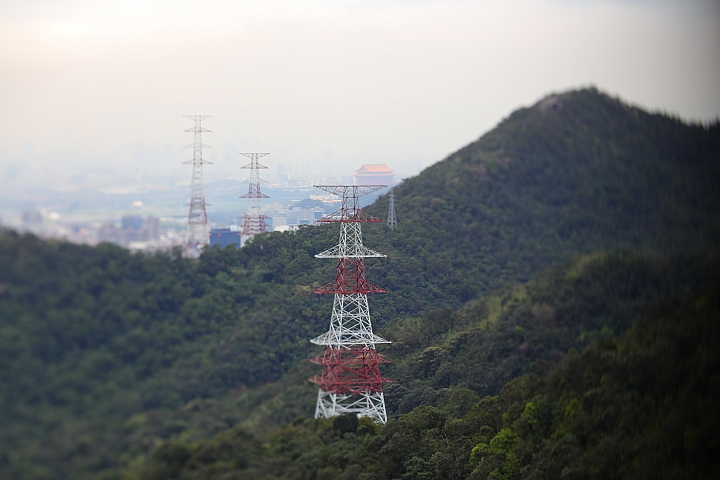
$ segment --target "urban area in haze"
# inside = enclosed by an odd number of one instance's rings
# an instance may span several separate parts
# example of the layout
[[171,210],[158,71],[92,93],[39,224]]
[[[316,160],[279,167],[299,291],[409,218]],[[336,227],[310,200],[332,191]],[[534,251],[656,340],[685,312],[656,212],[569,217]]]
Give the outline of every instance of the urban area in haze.
[[[93,245],[103,242],[109,242],[137,251],[164,250],[183,245],[187,238],[190,189],[191,166],[178,163],[178,175],[185,172],[188,180],[172,185],[156,184],[144,187],[108,188],[82,188],[80,181],[76,191],[46,191],[39,197],[47,203],[30,200],[19,208],[17,203],[3,205],[0,225],[17,231],[34,233],[42,238],[64,239],[72,242]],[[305,225],[315,225],[322,216],[335,210],[339,201],[337,197],[317,189],[312,185],[365,185],[372,184],[393,186],[396,182],[393,170],[387,164],[372,164],[358,165],[354,171],[318,172],[308,164],[303,165],[276,163],[270,154],[263,159],[268,168],[261,170],[262,190],[269,198],[262,200],[262,211],[268,231],[283,231]],[[208,246],[242,245],[244,241],[241,234],[243,218],[247,212],[248,200],[239,197],[248,192],[249,179],[238,175],[232,178],[203,184],[206,201]],[[203,166],[206,173],[214,168],[211,163]],[[368,203],[385,189],[367,198]]]

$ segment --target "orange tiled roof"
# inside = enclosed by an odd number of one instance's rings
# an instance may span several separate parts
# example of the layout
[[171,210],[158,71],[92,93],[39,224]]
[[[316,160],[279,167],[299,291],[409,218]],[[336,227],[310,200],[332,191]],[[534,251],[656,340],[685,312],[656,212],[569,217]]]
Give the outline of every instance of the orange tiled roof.
[[356,170],[356,173],[393,173],[393,170],[389,168],[386,164],[364,164],[360,169]]

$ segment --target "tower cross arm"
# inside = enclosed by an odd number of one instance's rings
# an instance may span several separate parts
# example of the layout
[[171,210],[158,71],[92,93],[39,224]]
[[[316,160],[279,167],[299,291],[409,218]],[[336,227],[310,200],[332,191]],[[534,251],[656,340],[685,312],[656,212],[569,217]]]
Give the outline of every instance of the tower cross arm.
[[200,165],[201,163],[202,165],[209,164],[213,164],[213,163],[207,160],[203,159],[199,159],[199,160],[194,159],[192,160],[188,160],[182,163],[183,165],[190,164]]
[[315,188],[321,189],[335,195],[343,197],[360,197],[376,191],[386,187],[386,185],[314,185]]
[[386,255],[379,253],[368,248],[363,245],[348,245],[344,246],[338,245],[315,255],[315,258],[386,258]]
[[322,219],[318,220],[321,223],[353,222],[374,223],[383,222],[383,220],[373,216],[361,210],[357,209],[345,208],[326,215]]

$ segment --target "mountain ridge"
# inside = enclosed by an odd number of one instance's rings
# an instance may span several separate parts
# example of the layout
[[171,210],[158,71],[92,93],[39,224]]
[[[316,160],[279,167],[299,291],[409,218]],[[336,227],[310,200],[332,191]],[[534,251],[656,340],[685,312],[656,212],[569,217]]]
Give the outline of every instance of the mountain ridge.
[[[468,256],[475,247],[501,258],[507,268],[500,272],[479,266],[472,276],[478,286],[459,296],[466,300],[478,293],[495,289],[504,281],[525,281],[536,271],[572,255],[613,248],[645,249],[671,253],[707,249],[720,242],[720,222],[716,213],[720,206],[713,184],[720,178],[720,124],[687,126],[677,119],[646,113],[594,90],[579,90],[547,98],[532,107],[517,110],[487,134],[395,188],[396,210],[401,228],[409,229],[403,240],[424,232],[423,223],[433,222],[435,236],[425,242],[431,251],[447,242],[453,244],[453,251]],[[449,283],[462,284],[462,280],[440,265],[433,265]],[[386,211],[386,196],[370,211],[376,215]],[[554,109],[541,110],[540,106],[555,98]],[[523,265],[507,265],[516,261]]]
[[[211,436],[241,423],[262,429],[312,410],[312,404],[285,410],[287,395],[298,399],[315,388],[303,380],[313,368],[304,360],[316,352],[307,341],[327,329],[329,306],[310,292],[331,278],[334,264],[311,257],[336,242],[336,229],[310,227],[294,232],[261,234],[241,250],[208,248],[197,262],[181,259],[178,251],[150,256],[133,254],[107,243],[94,248],[3,232],[0,236],[0,385],[0,445],[7,454],[0,459],[0,474],[18,478],[90,478],[143,459],[158,443]],[[368,279],[390,291],[370,299],[374,323],[380,330],[396,328],[396,358],[409,355],[407,362],[390,367],[406,386],[416,381],[417,390],[387,392],[391,413],[408,412],[422,402],[433,403],[446,385],[434,369],[456,361],[441,344],[427,344],[435,334],[441,335],[463,305],[533,278],[551,265],[584,254],[621,248],[651,258],[713,251],[720,240],[719,199],[714,190],[720,179],[720,124],[690,126],[674,118],[648,113],[590,89],[566,93],[513,113],[495,129],[395,188],[398,225],[393,231],[377,225],[364,230],[365,244],[389,257],[367,262]],[[512,376],[526,371],[529,349],[522,358],[515,350],[498,350],[494,382],[485,390],[470,381],[463,385],[492,396]],[[580,346],[603,335],[603,325],[620,335],[606,318],[580,341],[570,336],[562,341]],[[551,322],[547,305],[522,312],[523,321]],[[405,341],[415,335],[430,348],[419,371],[414,362],[425,353]],[[499,337],[514,343],[528,326],[518,322]],[[369,213],[384,218],[388,200],[386,195],[366,208]],[[481,369],[481,357],[466,360]],[[686,273],[692,277],[698,270],[688,264]]]

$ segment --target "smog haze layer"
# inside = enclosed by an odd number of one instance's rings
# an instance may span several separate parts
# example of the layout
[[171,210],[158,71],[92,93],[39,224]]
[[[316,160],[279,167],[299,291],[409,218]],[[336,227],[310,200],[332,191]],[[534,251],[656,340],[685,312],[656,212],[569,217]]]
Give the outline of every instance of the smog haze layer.
[[39,207],[61,193],[97,189],[109,194],[178,191],[177,210],[181,213],[190,172],[183,164],[193,153],[182,148],[193,141],[185,114],[211,114],[206,135],[207,183],[242,177],[238,152],[268,151],[268,165],[282,165],[285,171],[309,170],[317,174],[347,175],[365,163],[386,163],[396,171],[396,179],[411,176],[492,128],[504,115],[549,93],[591,85],[653,111],[666,111],[691,120],[708,121],[720,115],[720,7],[713,1],[516,0],[503,2],[429,1],[74,1],[0,2],[0,180],[4,185],[0,209]]

